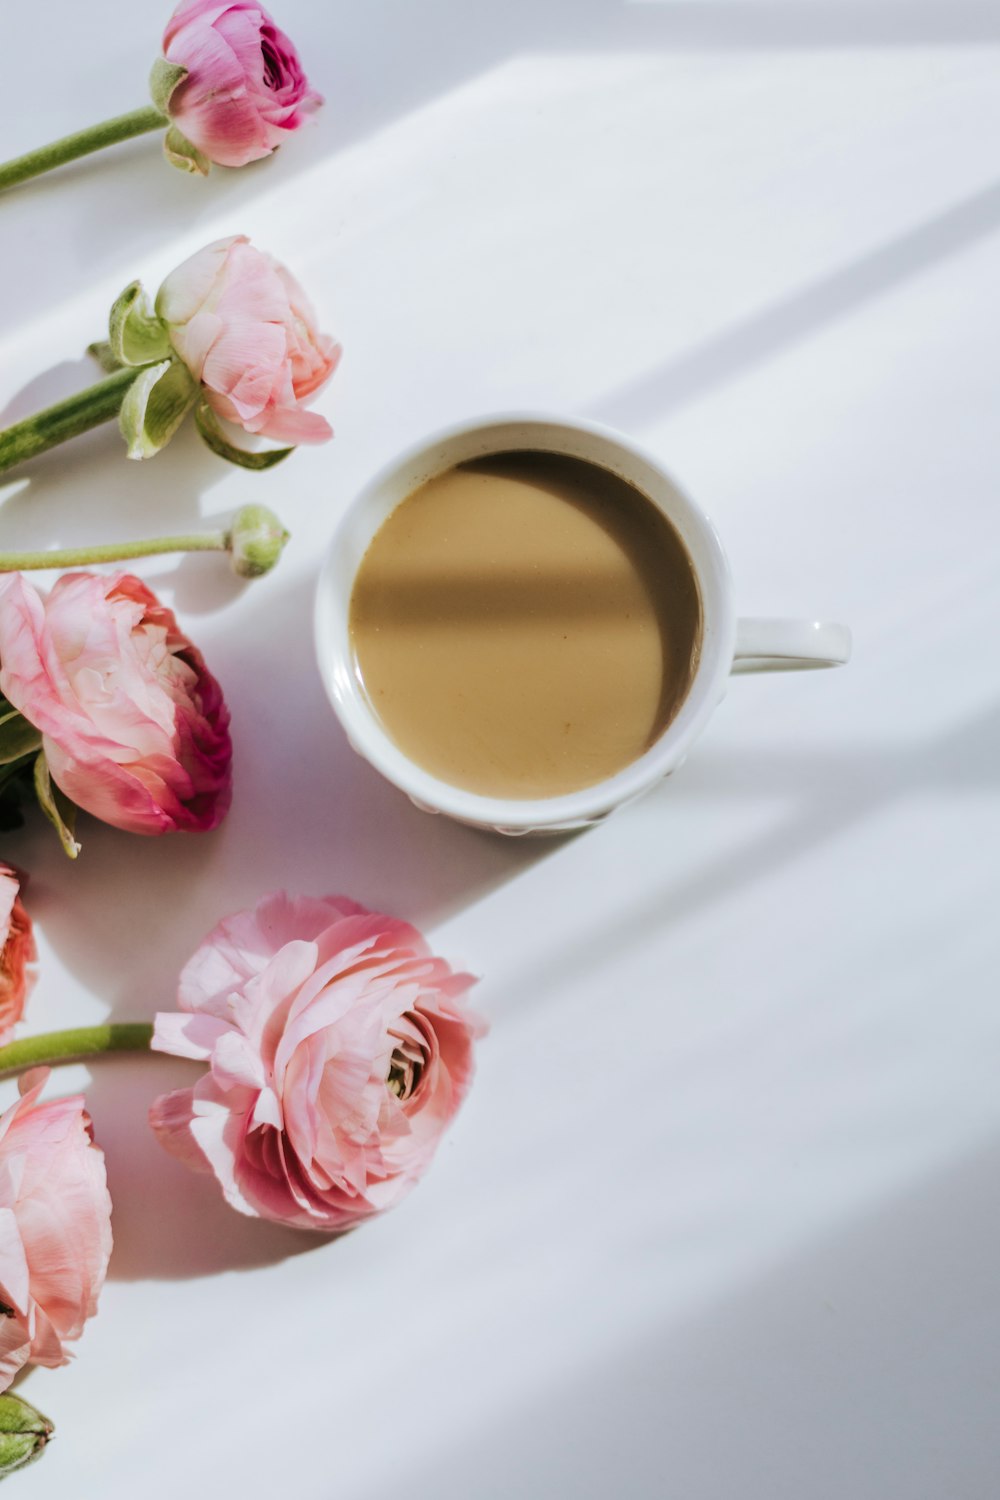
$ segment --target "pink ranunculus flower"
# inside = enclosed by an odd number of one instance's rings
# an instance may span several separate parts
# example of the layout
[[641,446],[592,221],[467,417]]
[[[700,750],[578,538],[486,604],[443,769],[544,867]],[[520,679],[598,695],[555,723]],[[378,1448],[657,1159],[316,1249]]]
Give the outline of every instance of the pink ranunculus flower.
[[271,154],[324,102],[308,83],[293,44],[261,6],[244,0],[187,0],[175,9],[162,40],[166,60],[188,70],[169,98],[168,114],[180,132],[211,162],[235,168]]
[[10,1040],[14,1027],[22,1018],[27,997],[34,982],[32,967],[37,957],[31,921],[20,899],[21,879],[11,867],[0,861],[0,1046]]
[[213,242],[168,274],[156,297],[156,312],[167,325],[172,346],[202,387],[204,396],[216,414],[254,434],[290,444],[322,442],[333,435],[325,418],[303,408],[332,376],[341,352],[334,340],[317,329],[314,312],[302,288],[282,265],[252,246],[244,235]]
[[19,1369],[28,1362],[54,1367],[68,1362],[66,1343],[79,1338],[86,1320],[95,1314],[112,1247],[111,1212],[103,1154],[93,1143],[91,1123],[81,1096],[37,1103],[50,1071],[37,1068],[20,1078],[21,1097],[0,1116],[0,1392],[8,1387]]
[[231,798],[231,747],[228,711],[219,686],[198,651],[180,630],[173,614],[133,575],[64,574],[45,598],[22,574],[12,574],[0,582],[0,691],[40,733],[51,778],[72,802],[112,826],[140,834],[208,830],[220,823]]
[[179,985],[179,1013],[157,1014],[152,1047],[157,1050],[208,1062],[209,1070],[196,1085],[162,1097],[151,1107],[151,1124],[165,1147],[191,1167],[214,1172],[230,1205],[247,1214],[319,1231],[341,1231],[396,1203],[422,1175],[467,1091],[473,1072],[473,1040],[485,1028],[461,1001],[474,980],[433,955],[416,929],[343,898],[293,899],[280,892],[217,926],[184,969]]

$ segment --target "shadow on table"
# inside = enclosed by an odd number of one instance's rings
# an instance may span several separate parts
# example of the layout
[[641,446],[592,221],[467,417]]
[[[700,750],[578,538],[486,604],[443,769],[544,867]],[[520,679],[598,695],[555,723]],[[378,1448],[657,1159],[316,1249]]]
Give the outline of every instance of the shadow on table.
[[[350,751],[324,699],[311,659],[311,589],[273,579],[266,608],[249,616],[241,630],[216,643],[225,660],[215,665],[224,682],[255,670],[254,692],[234,700],[234,735],[237,748],[263,736],[288,745],[284,757],[257,752],[238,762],[235,812],[216,834],[153,840],[133,838],[84,819],[84,852],[78,868],[68,865],[40,818],[4,844],[4,856],[32,872],[32,910],[47,940],[86,989],[103,999],[116,1019],[143,1018],[173,1006],[178,971],[216,919],[281,886],[296,892],[339,892],[413,920],[428,930],[559,851],[564,841],[507,841],[422,814]],[[928,742],[894,748],[884,743],[810,754],[757,748],[721,763],[709,748],[647,801],[651,811],[661,796],[690,802],[704,796],[791,801],[779,826],[700,866],[664,856],[665,874],[641,902],[576,936],[572,948],[523,973],[513,964],[492,991],[493,1006],[506,1014],[572,982],[574,973],[605,963],[663,925],[676,925],[909,795],[932,788],[972,795],[1000,782],[1000,709],[999,703],[973,721]],[[222,1206],[213,1182],[192,1177],[162,1155],[145,1128],[145,1112],[154,1093],[186,1085],[191,1069],[179,1061],[140,1058],[95,1066],[90,1096],[112,1175],[125,1185],[116,1198],[119,1248],[114,1275],[174,1278],[279,1258],[316,1242],[241,1219]],[[477,969],[475,953],[448,952],[454,963]],[[274,654],[273,640],[288,642],[287,653]]]
[[[961,46],[1000,41],[1000,11],[986,0],[915,0],[911,4],[793,3],[789,0],[707,4],[669,0],[512,0],[504,6],[455,8],[451,0],[372,0],[364,6],[302,8],[295,22],[295,39],[307,68],[329,101],[314,122],[274,158],[234,171],[214,168],[207,181],[193,180],[163,164],[159,136],[150,135],[84,159],[3,195],[8,294],[0,306],[0,326],[10,330],[34,316],[38,301],[22,292],[30,280],[39,237],[65,241],[63,294],[87,286],[112,253],[130,276],[142,274],[144,255],[158,251],[178,230],[225,217],[234,230],[260,193],[349,148],[401,118],[519,56],[595,51],[745,51],[855,47]],[[119,88],[120,57],[96,65],[92,97],[100,100],[106,82],[110,97],[129,107]],[[108,193],[112,188],[127,212],[108,212]],[[143,68],[135,80],[137,99],[145,89]]]
[[[9,837],[10,855],[33,872],[32,897],[47,936],[82,981],[117,1007],[130,1002],[135,978],[162,956],[168,977],[156,1003],[165,1005],[178,964],[221,911],[220,899],[231,908],[280,885],[303,891],[346,891],[368,904],[396,911],[425,926],[435,925],[559,847],[564,840],[506,839],[420,812],[350,749],[324,695],[314,660],[312,617],[314,579],[275,576],[260,583],[260,608],[242,612],[237,625],[213,642],[211,668],[226,688],[233,717],[234,803],[222,827],[210,834],[147,839],[123,834],[84,816],[80,823],[84,851],[76,867],[65,861],[47,826],[33,816],[26,830]],[[127,903],[127,912],[107,909],[108,890]],[[164,575],[150,577],[154,589]]]
[[552,984],[567,985],[575,972],[588,973],[595,964],[613,965],[615,952],[627,952],[656,928],[679,925],[710,904],[733,894],[912,794],[935,788],[961,796],[1000,786],[1000,700],[995,706],[948,734],[922,743],[888,746],[880,744],[827,751],[756,750],[722,759],[703,749],[677,776],[646,795],[650,804],[662,796],[688,801],[702,796],[791,801],[790,809],[776,827],[700,867],[683,856],[667,882],[652,885],[647,898],[624,914],[612,908],[606,926],[595,922],[575,940],[571,954],[559,950],[546,964],[531,966],[530,982],[512,966],[501,989],[493,989],[493,1001],[506,1011],[518,1008]]
[[[213,835],[147,842],[85,821],[85,851],[79,870],[69,867],[40,821],[5,843],[5,853],[33,872],[32,903],[41,926],[65,965],[121,1019],[171,1007],[178,970],[216,918],[274,888],[344,892],[432,927],[557,849],[555,843],[508,843],[420,813],[351,752],[326,705],[312,663],[310,588],[268,580],[265,607],[242,622],[239,638],[218,643],[213,668],[224,681],[250,671],[255,691],[234,701],[236,746],[291,741],[287,762],[259,751],[237,762],[237,806],[253,809]],[[349,19],[316,8],[300,48],[333,58],[332,100],[319,125],[273,163],[196,184],[149,160],[150,142],[138,142],[26,188],[4,209],[29,215],[56,194],[60,216],[68,211],[80,264],[90,265],[111,248],[136,258],[184,225],[251,201],[275,171],[293,175],[513,55],[603,47],[726,47],[959,43],[1000,38],[1000,14],[984,5],[847,6],[622,4],[583,0],[496,8],[456,27],[452,5],[393,2],[353,8]],[[786,822],[742,852],[660,888],[614,932],[588,933],[574,947],[573,961],[584,965],[657,922],[674,921],[832,836],[912,787],[956,776],[956,754],[973,776],[996,781],[999,717],[995,713],[951,742],[888,753],[866,748],[825,759],[744,758],[713,780],[711,753],[670,786],[671,796],[698,797],[707,777],[715,795],[720,781],[736,795],[791,791],[798,800]],[[315,1245],[312,1237],[244,1220],[225,1207],[212,1180],[192,1176],[162,1155],[142,1123],[151,1096],[189,1077],[185,1065],[154,1058],[101,1064],[88,1091],[117,1199],[115,1276],[178,1278],[276,1260]],[[29,546],[41,531],[51,546],[94,540],[86,521],[90,499],[115,512],[134,536],[166,524],[156,496],[170,494],[170,530],[197,516],[199,495],[229,471],[203,449],[189,424],[151,468],[117,461],[121,439],[112,426],[36,460],[9,478],[0,516],[4,546]],[[604,419],[635,421],[711,384],[995,227],[1000,217],[1000,190],[992,188],[859,263],[599,404]],[[88,362],[58,365],[18,394],[8,421],[95,378]],[[205,559],[182,562],[175,574],[183,608],[196,608],[206,586]],[[104,175],[130,195],[131,217],[112,220],[96,188]],[[532,971],[532,993],[544,992],[545,973]],[[291,642],[279,658],[273,641]]]
[[[78,829],[84,849],[76,866],[67,861],[42,816],[33,814],[24,830],[4,838],[4,856],[31,873],[31,911],[47,942],[83,988],[107,1003],[110,1019],[144,1019],[174,1006],[178,972],[216,921],[279,888],[311,894],[341,893],[413,921],[433,938],[433,927],[559,849],[566,840],[509,840],[421,813],[350,750],[323,694],[313,662],[311,583],[267,580],[267,604],[214,644],[212,671],[241,689],[231,695],[235,757],[235,806],[223,826],[212,834],[148,839],[121,833],[83,816]],[[317,1239],[246,1220],[225,1207],[213,1180],[195,1177],[164,1156],[145,1126],[146,1111],[155,1094],[187,1085],[198,1072],[185,1062],[141,1056],[95,1064],[87,1095],[107,1157],[116,1207],[116,1254],[111,1274],[128,1279],[182,1277],[266,1262],[320,1243]],[[478,968],[475,952],[447,952],[454,965]]]
[[995,183],[894,240],[707,341],[591,402],[586,414],[623,430],[656,422],[675,408],[698,398],[816,332],[820,327],[852,313],[860,306],[1000,229],[1000,183]]
[[[314,660],[312,613],[314,578],[278,575],[258,583],[260,608],[249,609],[212,643],[210,667],[225,688],[232,713],[235,799],[223,826],[210,833],[147,838],[124,834],[83,815],[77,828],[84,849],[76,866],[65,859],[48,825],[30,809],[26,828],[4,838],[4,855],[31,872],[33,913],[62,960],[86,988],[106,1001],[116,1017],[169,1007],[180,967],[215,920],[279,887],[303,893],[346,893],[372,907],[402,915],[429,930],[563,846],[563,839],[506,839],[423,813],[351,750],[326,699]],[[474,966],[475,955],[455,955]]]
[[[127,460],[117,421],[111,421],[0,475],[0,550],[17,550],[94,545],[98,543],[212,529],[211,518],[201,518],[201,498],[231,473],[232,467],[209,452],[190,421],[185,422],[163,452],[141,463]],[[0,414],[0,426],[7,425],[81,390],[103,377],[94,362],[88,358],[60,363],[31,380]],[[215,557],[200,559],[215,566],[203,571],[202,578],[230,576],[228,568]],[[208,591],[211,599],[217,590],[213,585]],[[94,516],[100,517],[97,534]]]
[[[642,427],[722,385],[841,317],[1000,228],[1000,183],[995,183],[895,239],[713,338],[592,401],[586,414],[622,429]],[[122,441],[114,421],[0,477],[0,545],[10,549],[35,547],[40,535],[51,545],[84,545],[95,540],[87,519],[92,506],[111,511],[122,528],[115,536],[128,537],[179,529],[198,519],[200,496],[228,475],[228,466],[207,451],[188,421],[153,466],[106,461],[122,457]],[[91,359],[63,362],[30,381],[0,413],[0,428],[93,383],[101,374]],[[210,560],[194,559],[187,573],[202,582],[220,575]],[[184,608],[206,608],[198,587],[177,602]]]
[[[687,1500],[732,1500],[734,1494],[808,1496],[810,1500],[884,1500],[886,1496],[992,1495],[997,1461],[995,1398],[1000,1302],[995,1294],[1000,1238],[1000,1141],[994,1141],[807,1243],[761,1274],[687,1314],[669,1310],[674,1247],[667,1241],[631,1247],[644,1266],[654,1252],[662,1257],[662,1305],[650,1298],[648,1322],[580,1368],[540,1386],[533,1372],[561,1364],[558,1349],[524,1347],[525,1390],[521,1400],[496,1410],[489,1426],[452,1438],[450,1446],[409,1455],[407,1491],[418,1500],[467,1500],[473,1473],[477,1500],[521,1494],[597,1500],[616,1494],[642,1500],[678,1495]],[[388,1473],[363,1491],[363,1500],[387,1500],[398,1491],[398,1476]],[[330,1442],[348,1441],[333,1425]]]
[[176,1280],[265,1266],[331,1244],[331,1238],[246,1217],[228,1206],[213,1176],[193,1172],[167,1155],[146,1123],[150,1103],[161,1094],[193,1083],[202,1069],[175,1059],[140,1054],[95,1064],[85,1096],[98,1142],[104,1151],[113,1206],[114,1249],[108,1273],[111,1280]]
[[[751,842],[744,850],[682,875],[605,929],[592,929],[574,940],[573,952],[553,957],[551,972],[534,964],[529,977],[510,971],[503,986],[493,985],[492,1004],[506,1015],[545,993],[548,984],[571,985],[574,970],[612,962],[616,944],[626,950],[654,927],[686,921],[694,913],[901,798],[935,786],[973,795],[1000,782],[1000,706],[958,731],[915,749],[810,756],[755,751],[720,770],[710,754],[668,793],[689,800],[704,795],[748,798],[792,796],[796,805],[779,829]],[[164,1160],[141,1123],[154,1091],[184,1085],[187,1065],[158,1059],[97,1068],[90,1096],[113,1176],[118,1175],[119,1253],[113,1274],[125,1277],[177,1277],[265,1261],[309,1248],[319,1241],[240,1220],[223,1206],[214,1182],[191,1177],[182,1168]],[[430,854],[436,842],[420,838],[420,857],[404,877],[411,885],[411,901],[442,914],[448,899],[462,906],[503,878],[510,878],[555,846],[496,843],[435,819],[431,827],[442,836],[440,866]],[[169,1006],[173,977],[185,955],[177,954],[164,968],[161,1005]],[[133,911],[130,923],[143,950],[156,937]],[[453,870],[460,860],[461,876],[450,893],[432,871]],[[389,854],[376,842],[360,841],[371,851],[370,870],[377,870]],[[309,863],[316,853],[302,828],[291,838]],[[252,835],[239,840],[235,859],[254,864]],[[160,1215],[151,1217],[142,1184],[155,1183]],[[385,792],[375,781],[363,793],[373,814]],[[146,958],[135,973],[161,973],[161,965]],[[189,937],[195,942],[205,923],[200,908]],[[159,1217],[169,1226],[162,1237],[153,1226]],[[91,952],[85,931],[79,934],[82,953]],[[384,903],[412,915],[412,904]],[[121,1006],[122,1015],[136,1013],[135,1003]],[[260,893],[259,885],[247,890],[248,901]],[[314,880],[299,888],[325,889]],[[417,834],[431,832],[421,823]]]

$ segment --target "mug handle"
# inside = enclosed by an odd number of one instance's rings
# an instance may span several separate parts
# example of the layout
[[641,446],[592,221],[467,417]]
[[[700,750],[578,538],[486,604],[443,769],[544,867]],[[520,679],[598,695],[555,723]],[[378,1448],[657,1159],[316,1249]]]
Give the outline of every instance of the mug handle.
[[824,668],[847,664],[851,653],[851,633],[845,625],[831,623],[763,618],[743,618],[738,621],[732,673],[743,673]]

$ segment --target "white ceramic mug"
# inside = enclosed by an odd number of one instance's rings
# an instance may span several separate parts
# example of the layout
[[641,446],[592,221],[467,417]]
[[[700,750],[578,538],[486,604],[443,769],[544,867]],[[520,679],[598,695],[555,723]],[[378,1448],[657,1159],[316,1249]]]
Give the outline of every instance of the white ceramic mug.
[[[722,697],[731,672],[784,670],[841,665],[850,658],[850,632],[842,625],[771,619],[736,619],[730,570],[716,531],[707,516],[678,489],[657,459],[624,436],[591,422],[515,413],[461,423],[424,441],[387,465],[358,495],[339,526],[320,575],[315,620],[319,667],[329,698],[353,748],[425,811],[445,814],[468,824],[510,835],[571,830],[595,823],[678,768]],[[349,639],[349,606],[355,576],[369,544],[384,521],[405,498],[434,476],[464,461],[512,450],[553,452],[582,459],[619,475],[663,511],[683,540],[697,576],[704,616],[700,658],[685,701],[663,733],[641,757],[604,781],[561,796],[531,799],[488,798],[440,780],[409,759],[388,736],[367,701]]]

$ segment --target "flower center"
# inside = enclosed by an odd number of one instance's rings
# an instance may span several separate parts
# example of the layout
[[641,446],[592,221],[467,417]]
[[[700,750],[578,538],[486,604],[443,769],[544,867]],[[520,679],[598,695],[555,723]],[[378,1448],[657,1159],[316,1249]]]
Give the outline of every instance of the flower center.
[[402,1103],[411,1098],[419,1085],[424,1067],[424,1057],[421,1049],[413,1042],[401,1040],[391,1055],[389,1069],[386,1081],[388,1088]]
[[262,39],[261,48],[264,67],[264,83],[266,87],[275,90],[281,89],[282,83],[282,73],[281,60],[272,42],[266,37]]

